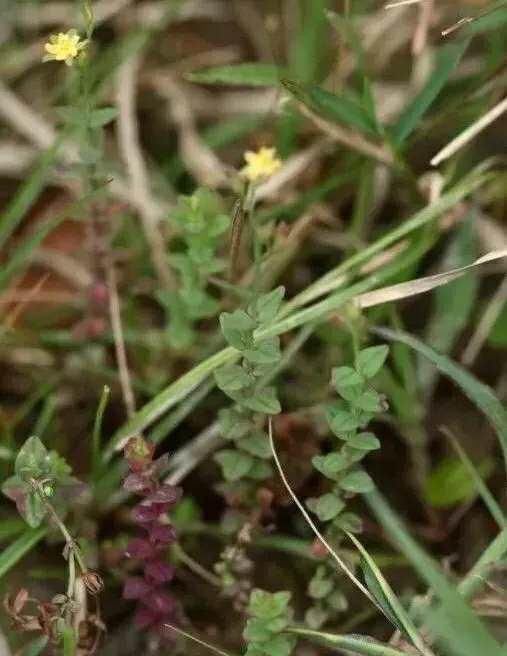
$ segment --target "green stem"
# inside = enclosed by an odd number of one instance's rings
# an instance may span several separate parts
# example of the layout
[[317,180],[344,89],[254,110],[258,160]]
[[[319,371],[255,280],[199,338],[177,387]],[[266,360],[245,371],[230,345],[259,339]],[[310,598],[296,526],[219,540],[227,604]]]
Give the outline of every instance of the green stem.
[[110,388],[105,385],[102,392],[95,418],[92,439],[92,466],[94,479],[98,475],[101,464],[101,433],[103,417],[109,398],[110,392]]
[[175,544],[173,547],[173,551],[176,558],[191,570],[195,574],[199,576],[208,583],[216,587],[222,587],[221,579],[210,572],[185,552],[179,544]]
[[290,628],[285,631],[311,641],[326,645],[328,647],[335,647],[341,651],[344,650],[363,656],[407,656],[406,652],[394,648],[381,643],[373,642],[370,637],[365,637],[346,635],[338,635],[300,628]]

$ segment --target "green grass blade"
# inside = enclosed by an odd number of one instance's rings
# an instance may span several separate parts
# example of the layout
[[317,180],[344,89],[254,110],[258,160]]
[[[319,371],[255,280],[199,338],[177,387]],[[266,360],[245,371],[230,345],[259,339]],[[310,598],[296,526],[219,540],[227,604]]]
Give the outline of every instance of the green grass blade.
[[349,653],[361,656],[407,656],[407,653],[376,641],[368,637],[356,635],[338,635],[301,628],[292,628],[287,631],[301,637],[309,641],[314,641],[325,646],[339,650],[340,654],[345,650]]
[[299,307],[332,290],[341,284],[342,276],[346,273],[359,267],[376,255],[420,228],[430,223],[453,207],[461,200],[473,192],[492,177],[484,172],[486,167],[479,166],[452,188],[441,196],[439,200],[425,207],[371,244],[326,274],[295,297],[285,306],[285,313],[294,307]]
[[[424,341],[441,353],[446,354],[450,352],[456,340],[467,324],[474,307],[479,286],[478,278],[474,276],[466,276],[435,290],[433,309],[431,317],[426,328]],[[472,212],[456,232],[443,259],[442,270],[453,269],[471,264],[476,258],[476,244],[474,222],[474,216]],[[418,363],[418,378],[425,392],[427,397],[431,396],[435,380],[435,369],[426,359],[421,357]]]
[[283,87],[297,100],[308,107],[317,114],[328,120],[349,126],[369,135],[377,134],[376,124],[371,120],[369,113],[356,101],[343,94],[337,95],[317,86],[300,84],[292,80],[283,79],[281,82]]
[[4,246],[7,241],[12,235],[36,199],[46,183],[49,171],[58,156],[58,151],[62,141],[61,136],[52,147],[42,154],[36,167],[29,177],[20,188],[15,195],[4,211],[0,219],[0,250]]
[[411,335],[403,332],[396,332],[386,328],[375,328],[373,332],[387,339],[402,342],[428,359],[446,376],[456,383],[465,394],[485,415],[496,430],[507,467],[507,411],[503,405],[488,386],[479,381],[462,367],[454,362],[446,356],[440,354],[430,347]]
[[414,568],[435,594],[440,603],[429,608],[425,615],[426,623],[439,637],[446,648],[441,650],[448,656],[476,656],[480,654],[491,656],[499,656],[503,653],[500,647],[458,592],[448,581],[435,562],[419,545],[411,536],[402,522],[378,491],[365,494],[364,498],[383,527],[387,536],[395,543],[411,563]]
[[448,438],[462,462],[464,467],[468,472],[475,488],[482,499],[485,505],[488,509],[491,515],[498,525],[500,529],[504,529],[507,525],[507,521],[501,508],[494,497],[489,490],[484,480],[483,474],[480,470],[472,461],[453,433],[445,428],[440,429]]
[[109,400],[110,393],[110,389],[106,384],[103,388],[95,417],[92,438],[92,467],[93,477],[95,478],[100,474],[101,460],[101,441],[103,417]]
[[185,76],[189,81],[198,83],[211,84],[251,86],[277,86],[281,77],[283,76],[283,70],[274,65],[261,63],[246,63],[215,67],[191,73]]
[[395,144],[401,145],[417,126],[424,115],[436,99],[446,84],[466,50],[470,41],[468,40],[451,43],[441,48],[438,54],[434,70],[426,84],[402,113],[393,129],[392,134]]
[[362,544],[353,534],[346,532],[349,538],[360,552],[362,568],[368,588],[383,609],[385,613],[391,620],[412,642],[415,647],[423,654],[429,653],[417,629],[395,594],[376,563]]
[[458,586],[458,590],[464,598],[469,599],[479,590],[485,585],[489,571],[496,566],[502,566],[504,560],[507,555],[507,528],[504,528],[483,552],[475,564]]
[[0,579],[27,553],[44,537],[47,531],[46,527],[38,527],[40,528],[26,530],[17,540],[4,549],[0,555]]
[[43,652],[47,645],[49,641],[48,636],[42,635],[29,642],[21,651],[21,656],[38,656]]

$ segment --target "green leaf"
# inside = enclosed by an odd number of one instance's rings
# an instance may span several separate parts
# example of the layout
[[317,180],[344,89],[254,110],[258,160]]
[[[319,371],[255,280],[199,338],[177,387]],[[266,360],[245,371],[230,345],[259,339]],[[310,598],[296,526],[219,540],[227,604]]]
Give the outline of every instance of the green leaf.
[[268,641],[262,644],[261,649],[266,656],[289,656],[291,653],[295,645],[295,637],[280,634],[275,636]]
[[393,138],[396,144],[401,145],[420,122],[422,118],[441,92],[468,47],[470,39],[462,41],[456,41],[441,48],[438,53],[434,70],[424,87],[403,111],[392,131]]
[[235,440],[242,438],[251,430],[251,423],[248,417],[241,413],[237,409],[233,408],[224,408],[219,411],[220,432],[226,439]]
[[273,632],[269,627],[269,620],[253,617],[255,618],[249,618],[247,622],[246,627],[243,633],[243,637],[249,642],[263,642],[268,640],[273,636]]
[[255,364],[273,364],[277,362],[281,359],[280,344],[280,337],[273,337],[261,341],[257,343],[251,349],[243,350],[243,356],[249,361]]
[[241,404],[253,411],[270,415],[274,415],[281,412],[281,406],[277,396],[276,387],[269,386],[258,390],[256,390],[253,396],[246,397],[241,399]]
[[281,592],[271,593],[258,589],[254,589],[251,594],[247,610],[249,614],[255,617],[270,620],[286,614],[289,609],[289,604],[291,596],[290,592],[283,591]]
[[49,471],[50,460],[48,451],[41,441],[37,436],[32,436],[25,441],[16,458],[15,465],[15,472],[22,480],[27,481],[32,478],[36,479],[41,478],[47,475]]
[[27,553],[44,537],[47,531],[45,527],[27,530],[15,541],[6,548],[0,553],[0,579]]
[[336,495],[332,493],[328,493],[316,498],[307,500],[307,507],[318,516],[321,521],[329,521],[335,518],[345,507],[345,503]]
[[313,466],[325,476],[330,479],[334,480],[337,474],[348,467],[348,460],[340,453],[331,453],[324,456],[320,455],[314,456],[312,459]]
[[254,433],[237,441],[237,446],[242,450],[246,451],[246,452],[263,459],[269,459],[271,456],[271,450],[268,436],[263,431],[255,431]]
[[322,599],[328,596],[333,589],[334,585],[332,579],[321,576],[318,569],[317,573],[311,580],[308,587],[308,595],[314,599]]
[[279,287],[266,294],[263,295],[249,306],[249,313],[256,318],[257,322],[262,326],[268,325],[275,319],[279,312],[285,293],[285,288],[282,286]]
[[305,624],[312,629],[318,629],[322,626],[328,621],[330,617],[330,613],[323,608],[322,604],[318,604],[310,607],[306,610],[304,618]]
[[352,534],[348,532],[348,537],[354,544],[361,554],[361,566],[365,579],[368,588],[382,609],[387,618],[391,620],[398,629],[409,638],[417,649],[422,653],[426,652],[425,646],[413,622],[405,610],[382,573],[380,569],[360,541]]
[[361,450],[367,451],[376,450],[380,448],[380,442],[374,434],[370,432],[363,432],[354,435],[347,439],[347,444],[356,449]]
[[369,413],[375,413],[380,412],[383,408],[383,403],[381,398],[379,394],[374,390],[371,389],[366,391],[361,394],[356,398],[350,401],[354,407],[358,408],[363,411]]
[[268,462],[256,458],[252,467],[248,473],[248,478],[257,481],[261,481],[265,480],[273,475],[273,470],[271,466]]
[[332,431],[339,437],[343,436],[343,434],[353,431],[361,425],[361,420],[353,414],[344,406],[337,404],[335,404],[327,408],[326,413],[327,420]]
[[375,486],[370,476],[365,471],[357,470],[359,471],[354,471],[346,475],[339,483],[340,487],[348,492],[364,494],[372,491]]
[[354,533],[358,533],[362,532],[363,527],[363,523],[360,517],[354,513],[349,512],[345,512],[335,519],[334,524],[343,531]]
[[[469,502],[477,496],[477,488],[473,477],[464,463],[459,458],[445,458],[433,470],[425,482],[424,495],[429,504],[437,508],[443,508],[450,507],[458,503]],[[477,465],[478,473],[485,478],[494,471],[494,462],[490,459],[485,459]]]
[[253,332],[256,327],[255,321],[245,312],[241,310],[237,310],[232,313],[222,313],[220,316],[220,322],[223,334],[228,343],[235,348],[240,351],[252,348],[253,344]]
[[377,327],[374,331],[388,339],[401,342],[418,352],[429,360],[445,375],[455,382],[472,402],[482,411],[496,430],[503,452],[505,462],[507,467],[507,411],[489,387],[479,381],[462,367],[445,356],[438,353],[424,343],[407,333]]
[[330,121],[354,128],[369,134],[377,134],[377,129],[368,112],[359,103],[343,93],[340,96],[314,85],[303,85],[291,80],[284,79],[281,84],[289,93],[317,114]]
[[219,368],[214,372],[216,383],[219,388],[226,393],[235,392],[246,388],[252,385],[254,381],[250,375],[240,366],[236,364],[232,364]]
[[114,107],[106,107],[93,110],[90,116],[90,124],[91,128],[98,128],[102,127],[106,125],[116,118],[118,114],[118,110]]
[[254,463],[254,458],[245,452],[234,450],[226,450],[219,451],[214,457],[215,461],[221,465],[224,478],[228,481],[237,481],[245,477],[251,469]]
[[374,377],[380,370],[386,361],[389,351],[389,347],[386,345],[379,345],[361,350],[356,359],[355,365],[359,374],[368,379]]
[[210,84],[238,85],[261,86],[277,86],[281,75],[283,75],[283,70],[274,65],[261,63],[252,63],[247,62],[238,64],[210,68],[187,74],[186,78],[190,81],[197,83]]
[[22,515],[31,528],[38,528],[47,514],[47,510],[38,493],[30,492],[26,496]]
[[332,374],[332,381],[338,393],[346,400],[351,401],[359,396],[364,386],[364,378],[358,374],[355,369],[347,366],[344,366],[333,369]]

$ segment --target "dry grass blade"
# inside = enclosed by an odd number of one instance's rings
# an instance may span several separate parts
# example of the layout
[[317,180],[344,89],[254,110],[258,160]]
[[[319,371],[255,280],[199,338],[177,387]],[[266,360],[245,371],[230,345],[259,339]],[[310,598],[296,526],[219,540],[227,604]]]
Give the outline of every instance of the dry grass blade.
[[425,277],[394,285],[362,294],[352,301],[357,307],[365,308],[399,300],[421,294],[451,282],[467,273],[483,271],[491,266],[492,263],[507,257],[507,250],[502,250],[489,253],[469,265],[446,272]]
[[496,105],[483,116],[461,133],[431,159],[431,166],[438,166],[440,163],[449,158],[470,142],[480,133],[507,111],[507,98],[505,98]]

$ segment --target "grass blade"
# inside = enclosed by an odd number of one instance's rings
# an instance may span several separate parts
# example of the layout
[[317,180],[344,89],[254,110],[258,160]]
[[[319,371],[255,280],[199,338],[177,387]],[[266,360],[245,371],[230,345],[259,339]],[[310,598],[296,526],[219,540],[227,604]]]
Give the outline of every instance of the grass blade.
[[40,528],[26,530],[19,538],[0,553],[0,579],[27,553],[44,537],[47,531],[46,527],[38,527]]
[[441,639],[446,648],[443,652],[457,656],[476,656],[481,653],[490,656],[501,656],[502,652],[501,648],[457,591],[448,581],[432,558],[417,544],[401,521],[377,490],[363,496],[391,540],[398,545],[401,552],[405,555],[419,575],[428,585],[438,598],[441,603],[432,607],[426,612],[425,619],[428,625]]
[[283,74],[283,70],[274,65],[261,63],[241,63],[237,64],[211,68],[189,74],[185,77],[191,82],[207,84],[263,86],[278,86],[280,78]]
[[396,145],[401,145],[412,132],[443,89],[467,48],[471,40],[467,39],[444,46],[438,53],[435,68],[427,83],[402,113],[392,131],[392,135]]
[[502,448],[505,461],[507,467],[507,411],[503,405],[488,386],[479,381],[462,367],[447,357],[439,353],[416,338],[409,334],[384,328],[373,328],[373,332],[389,340],[402,342],[428,359],[446,376],[456,383],[470,400],[483,412],[496,431]]
[[506,528],[507,522],[502,510],[494,497],[489,490],[480,471],[474,464],[454,434],[445,426],[440,429],[450,442],[470,476],[477,491],[491,515],[498,525],[500,529]]
[[368,588],[373,595],[384,610],[385,614],[390,617],[392,621],[405,635],[409,637],[415,647],[423,654],[429,653],[417,629],[400,602],[375,562],[363,545],[353,534],[346,532],[349,538],[360,552],[362,568]]
[[35,169],[30,176],[20,188],[1,216],[0,221],[0,250],[4,245],[16,229],[32,205],[43,188],[47,180],[49,170],[58,156],[58,151],[62,141],[61,136],[54,145],[41,156]]
[[317,114],[328,120],[350,126],[370,135],[377,135],[376,124],[371,120],[370,116],[359,103],[343,94],[339,96],[316,86],[299,84],[295,81],[283,79],[281,82],[284,88],[295,98]]
[[344,649],[349,653],[361,656],[407,656],[406,652],[399,651],[399,650],[384,644],[378,642],[368,637],[356,635],[338,635],[306,629],[298,628],[292,628],[287,631],[310,641],[314,641],[325,646],[338,649],[342,654]]

